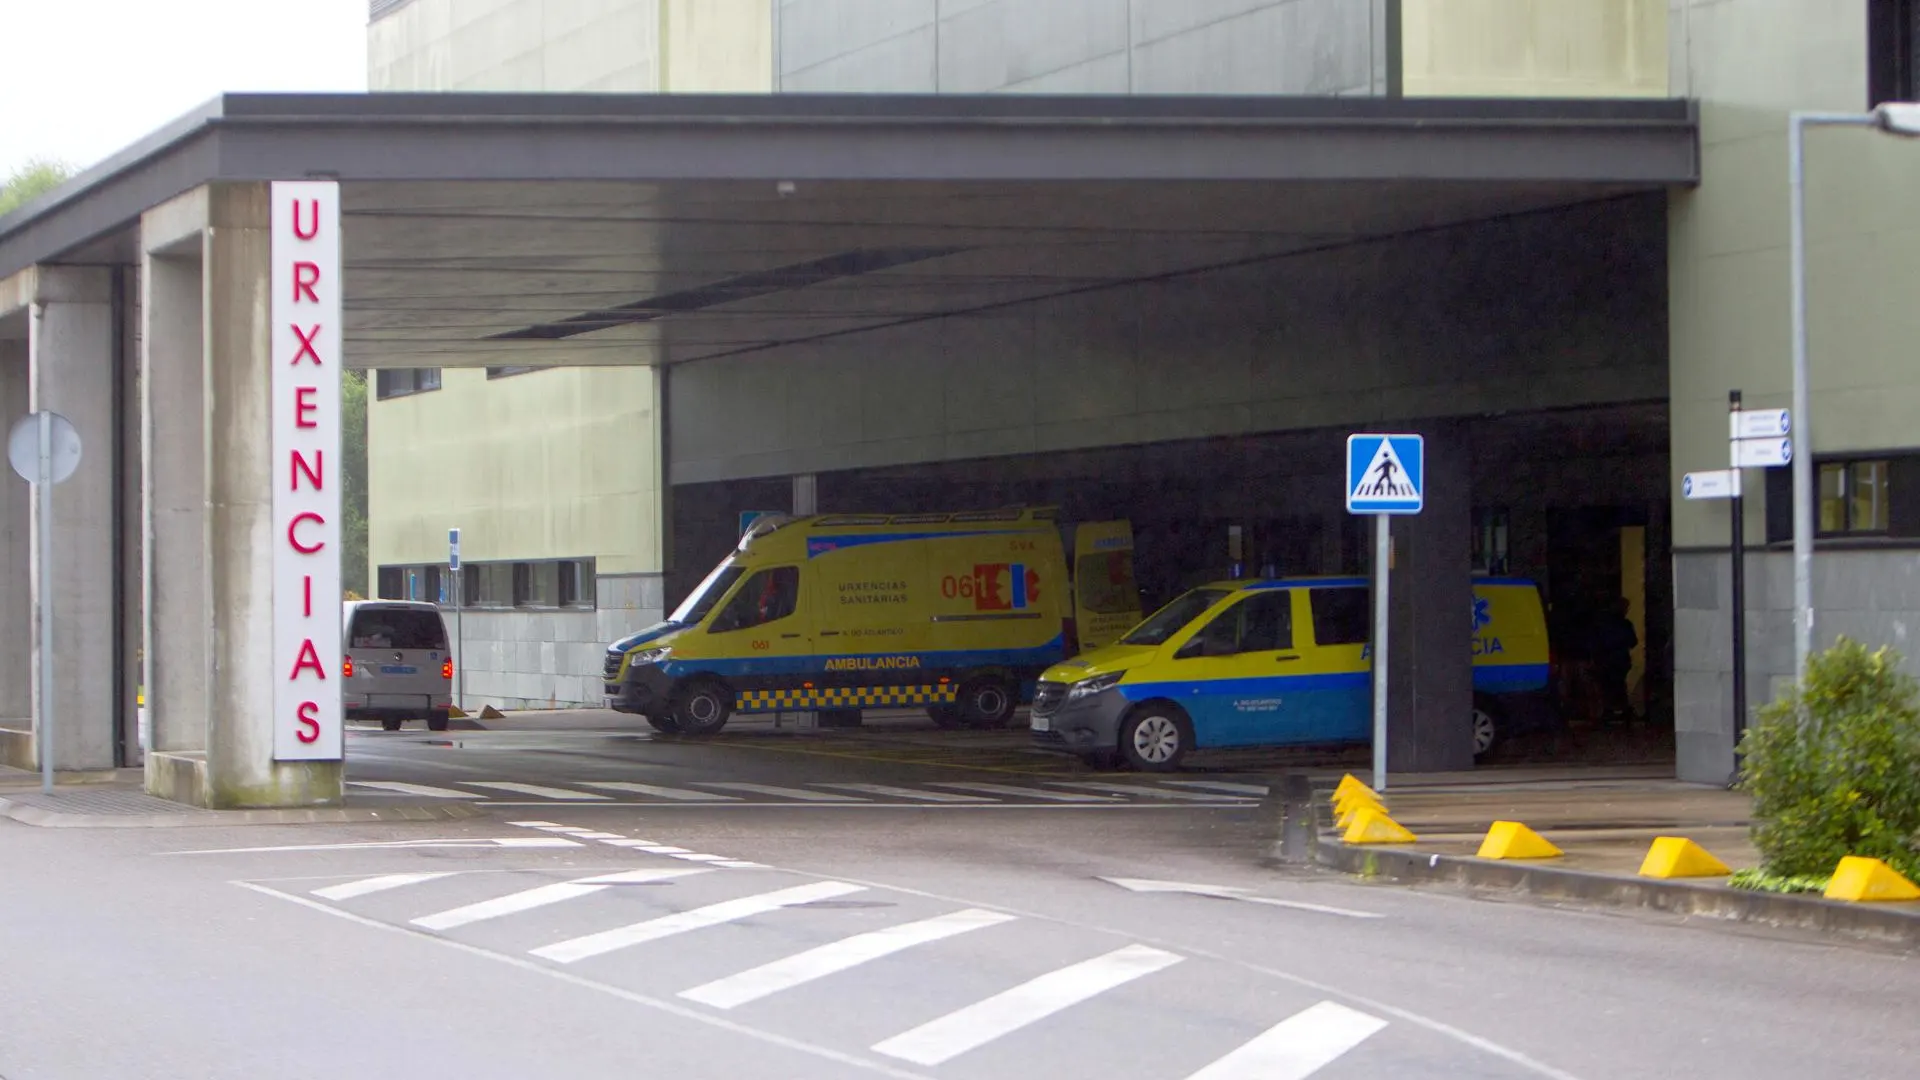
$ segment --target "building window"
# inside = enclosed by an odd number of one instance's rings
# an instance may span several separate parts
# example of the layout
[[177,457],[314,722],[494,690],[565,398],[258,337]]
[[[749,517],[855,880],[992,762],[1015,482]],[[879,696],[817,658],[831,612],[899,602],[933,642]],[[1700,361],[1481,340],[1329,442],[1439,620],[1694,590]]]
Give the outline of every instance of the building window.
[[1886,534],[1890,527],[1890,462],[1886,460],[1860,460],[1822,463],[1819,468],[1819,533],[1829,535],[1854,534]]
[[376,375],[376,398],[382,400],[441,389],[441,368],[392,368],[377,370]]
[[1913,101],[1920,97],[1920,80],[1916,80],[1916,42],[1920,42],[1920,0],[1869,0],[1867,7],[1868,35],[1868,108],[1890,101]]
[[505,366],[503,367],[487,367],[486,372],[486,379],[498,379],[531,372],[542,369],[537,366]]
[[567,560],[559,563],[559,601],[562,607],[595,607],[596,598],[595,594],[596,578],[591,561]]
[[469,563],[463,569],[466,576],[464,584],[466,605],[476,607],[511,607],[514,602],[514,586],[513,563]]
[[1473,571],[1477,573],[1492,575],[1503,575],[1509,572],[1509,549],[1510,515],[1506,508],[1480,509],[1474,511]]

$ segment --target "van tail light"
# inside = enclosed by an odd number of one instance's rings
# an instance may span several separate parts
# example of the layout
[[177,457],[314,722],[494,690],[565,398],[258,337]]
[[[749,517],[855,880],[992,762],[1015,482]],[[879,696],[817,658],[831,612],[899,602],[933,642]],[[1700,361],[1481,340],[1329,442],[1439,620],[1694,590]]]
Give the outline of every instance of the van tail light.
[[443,661],[441,668],[441,674],[443,679],[450,680],[453,678],[454,669],[452,659],[449,658]]
[[343,677],[349,679],[354,678],[354,663],[353,658],[349,655],[345,655],[343,659]]

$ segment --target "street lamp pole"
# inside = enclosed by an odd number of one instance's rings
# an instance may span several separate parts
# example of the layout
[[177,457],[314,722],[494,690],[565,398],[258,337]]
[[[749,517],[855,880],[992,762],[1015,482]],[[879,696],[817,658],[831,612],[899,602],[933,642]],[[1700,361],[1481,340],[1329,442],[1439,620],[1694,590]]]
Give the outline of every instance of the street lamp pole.
[[1806,128],[1816,126],[1866,127],[1905,137],[1920,136],[1920,103],[1888,102],[1867,113],[1794,112],[1789,117],[1792,355],[1792,441],[1795,667],[1796,682],[1804,682],[1813,639],[1812,558],[1815,520],[1813,450],[1810,432],[1805,234],[1804,149]]

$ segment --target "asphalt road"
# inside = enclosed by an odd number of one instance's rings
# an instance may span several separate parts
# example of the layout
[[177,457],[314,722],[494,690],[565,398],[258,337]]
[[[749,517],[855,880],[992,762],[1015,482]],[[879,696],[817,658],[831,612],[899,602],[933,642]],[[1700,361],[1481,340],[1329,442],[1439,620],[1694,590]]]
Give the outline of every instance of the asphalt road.
[[[624,766],[577,753],[595,733],[544,738],[492,731],[462,737],[487,751],[389,737],[353,773],[463,792],[485,815],[448,824],[61,831],[0,822],[0,1078],[582,1077],[763,1078],[893,1077],[1274,1080],[1291,1077],[1892,1077],[1909,1075],[1920,1037],[1912,1021],[1920,974],[1912,958],[1867,948],[1646,917],[1552,909],[1261,869],[1259,807],[1227,788],[1196,801],[1077,788],[1082,773],[1012,764],[970,773],[923,748],[904,763],[881,738],[858,753],[626,743]],[[998,794],[981,803],[914,799],[974,782],[1097,798],[1092,802]],[[741,797],[704,801],[585,786],[620,782]],[[556,800],[470,785],[474,780],[620,797]],[[825,802],[715,787],[726,782],[859,798]],[[1184,779],[1251,785],[1245,774],[1199,774]],[[478,755],[485,777],[408,760],[465,766]]]

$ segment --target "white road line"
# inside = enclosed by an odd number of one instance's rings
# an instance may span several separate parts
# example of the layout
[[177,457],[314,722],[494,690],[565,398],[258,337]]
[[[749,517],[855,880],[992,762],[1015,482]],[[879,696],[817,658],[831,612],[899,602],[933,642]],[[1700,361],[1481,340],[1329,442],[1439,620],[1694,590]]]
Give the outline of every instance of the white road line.
[[768,869],[767,865],[745,860],[733,860],[729,859],[715,863],[713,865],[727,868],[748,869]]
[[1256,1038],[1190,1076],[1187,1080],[1305,1080],[1388,1025],[1384,1020],[1332,1002],[1321,1002],[1287,1019]]
[[378,790],[422,798],[443,799],[484,800],[487,796],[470,792],[419,784],[389,781],[347,781],[348,786]]
[[568,830],[574,827],[544,821],[525,820],[509,822],[508,824],[518,827],[533,828],[547,830]]
[[760,794],[806,802],[837,803],[857,803],[868,801],[859,798],[816,791],[740,782],[701,782],[703,786]]
[[916,946],[949,938],[973,930],[1013,921],[1015,916],[979,909],[968,909],[928,919],[860,934],[814,948],[681,992],[680,997],[723,1009],[730,1009]]
[[459,781],[468,786],[498,790],[560,801],[607,801],[609,796],[551,787],[515,782],[491,781]]
[[1109,990],[1178,963],[1183,957],[1142,945],[1130,945],[1105,955],[1051,972],[874,1045],[872,1051],[933,1067]]
[[582,782],[582,786],[599,790],[645,795],[666,800],[715,802],[724,801],[739,801],[736,796],[632,782]]
[[625,839],[624,835],[604,832],[578,832],[567,834],[576,839],[602,841]]
[[625,848],[634,848],[647,849],[659,846],[655,841],[648,839],[637,839],[623,838],[601,841],[607,845]]
[[1200,780],[1167,780],[1160,782],[1172,786],[1225,792],[1259,798],[1264,798],[1271,793],[1267,786],[1235,782]]
[[430,880],[451,876],[454,872],[431,872],[394,874],[367,878],[314,890],[311,894],[328,900],[339,901],[402,887]]
[[858,792],[885,797],[900,798],[941,803],[982,803],[993,801],[973,795],[962,795],[867,783],[822,783],[815,786]]
[[715,864],[724,862],[733,861],[724,856],[700,853],[682,853],[672,855],[671,857],[686,861]]
[[679,868],[630,871],[546,885],[412,919],[411,924],[430,930],[447,930],[490,919],[518,913],[593,894],[619,884],[643,884],[683,877],[703,871]]
[[584,846],[574,840],[561,836],[521,837],[458,839],[432,839],[397,841],[352,842],[172,851],[156,853],[163,855],[209,855],[243,853],[291,852],[376,849],[503,847],[508,848],[551,848]]
[[1244,801],[1244,797],[1169,790],[1138,784],[1092,781],[1050,782],[1057,786],[1113,793],[1141,798],[1214,803]]
[[740,920],[786,907],[825,900],[865,890],[863,886],[831,881],[824,881],[723,902],[564,941],[532,950],[532,955],[561,963],[572,963],[624,948],[691,931]]
[[930,782],[930,786],[986,793],[1021,799],[1038,799],[1052,802],[1073,803],[1113,803],[1113,796],[1085,793],[1058,792],[1012,785],[981,782]]

